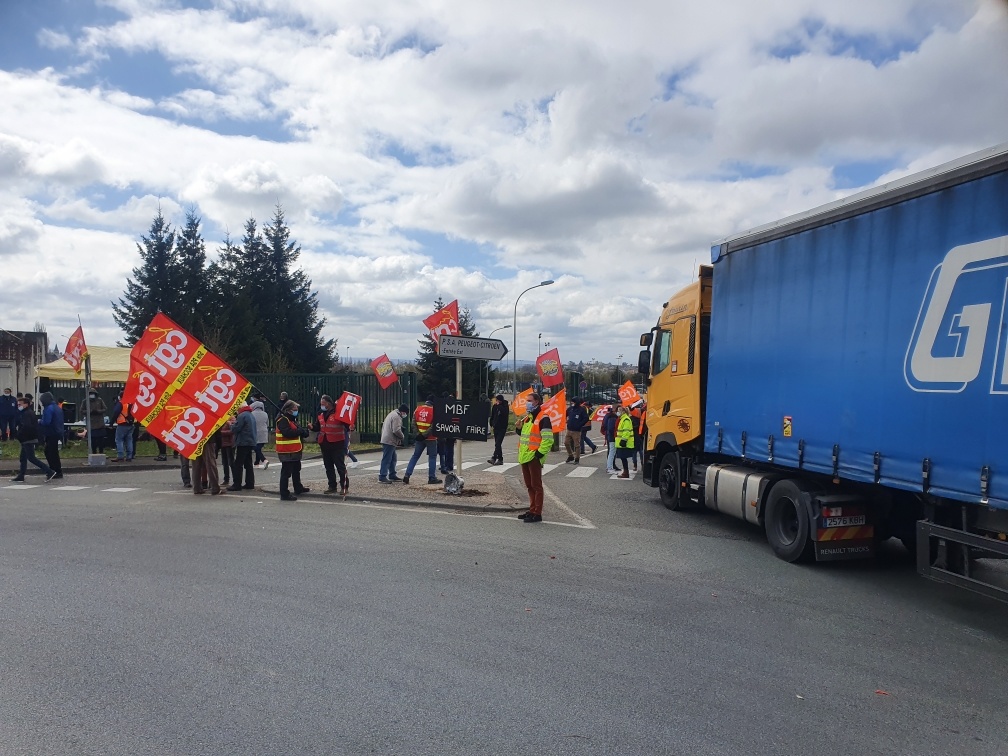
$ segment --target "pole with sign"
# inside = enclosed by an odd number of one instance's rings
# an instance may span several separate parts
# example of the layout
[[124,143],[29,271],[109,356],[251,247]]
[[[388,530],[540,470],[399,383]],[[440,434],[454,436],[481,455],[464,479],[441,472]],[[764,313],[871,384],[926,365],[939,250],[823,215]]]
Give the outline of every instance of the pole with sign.
[[[438,356],[446,358],[456,358],[456,400],[462,400],[462,359],[490,360],[497,361],[503,358],[508,352],[507,348],[500,339],[495,339],[441,334],[438,339]],[[462,438],[457,438],[456,443],[456,459],[458,472],[462,471]]]

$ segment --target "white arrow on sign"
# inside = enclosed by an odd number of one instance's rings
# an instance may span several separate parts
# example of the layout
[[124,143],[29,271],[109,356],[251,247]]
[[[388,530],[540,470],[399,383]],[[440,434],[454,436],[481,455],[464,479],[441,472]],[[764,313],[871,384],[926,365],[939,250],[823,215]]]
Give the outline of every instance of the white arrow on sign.
[[500,360],[508,353],[507,346],[499,339],[459,336],[443,334],[439,336],[439,356],[444,357],[464,359],[495,360]]

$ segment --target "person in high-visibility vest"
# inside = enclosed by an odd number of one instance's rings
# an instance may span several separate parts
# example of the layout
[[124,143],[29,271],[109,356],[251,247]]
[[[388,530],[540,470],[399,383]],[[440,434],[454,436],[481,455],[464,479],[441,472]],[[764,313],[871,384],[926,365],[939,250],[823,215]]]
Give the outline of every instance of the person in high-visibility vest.
[[280,499],[284,501],[296,501],[296,495],[290,493],[289,482],[293,479],[294,494],[307,493],[311,490],[302,485],[300,477],[303,439],[309,435],[308,429],[299,427],[296,422],[300,405],[289,399],[283,405],[275,423],[275,439],[277,455],[281,462]]
[[[629,478],[628,459],[635,455],[635,445],[634,420],[627,408],[620,406],[615,410],[618,418],[615,438],[618,458],[622,461],[623,471],[616,477],[623,478]],[[634,470],[638,469],[634,460]]]
[[414,422],[416,427],[414,451],[402,479],[404,484],[409,484],[412,473],[421,455],[426,451],[428,456],[428,465],[429,471],[428,484],[439,484],[444,482],[436,477],[437,449],[437,438],[433,431],[434,410],[433,406],[434,397],[430,396],[423,405],[418,405],[414,412]]
[[542,410],[542,395],[533,392],[526,400],[526,415],[518,420],[515,431],[519,434],[518,458],[529,497],[529,510],[518,517],[526,523],[542,522],[543,495],[542,470],[545,459],[554,443],[554,436],[549,415]]
[[350,427],[341,421],[335,410],[335,404],[329,395],[323,394],[320,398],[320,411],[310,429],[318,433],[318,440],[329,487],[322,493],[348,495],[349,479],[346,468],[345,457]]

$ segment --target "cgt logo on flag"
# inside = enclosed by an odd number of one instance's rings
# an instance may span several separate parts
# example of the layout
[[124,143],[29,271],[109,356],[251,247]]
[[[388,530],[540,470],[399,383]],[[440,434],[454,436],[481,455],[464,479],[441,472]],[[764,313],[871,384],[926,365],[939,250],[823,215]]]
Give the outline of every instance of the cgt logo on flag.
[[440,335],[460,335],[459,323],[458,304],[457,299],[423,320],[424,325],[428,328],[430,337],[434,342],[435,351],[438,351],[438,339]]
[[554,348],[539,356],[536,362],[537,371],[544,387],[550,387],[562,384],[564,381],[558,349]]
[[372,360],[371,365],[380,386],[383,390],[386,389],[397,381],[398,377],[391,362],[385,353],[379,357]]

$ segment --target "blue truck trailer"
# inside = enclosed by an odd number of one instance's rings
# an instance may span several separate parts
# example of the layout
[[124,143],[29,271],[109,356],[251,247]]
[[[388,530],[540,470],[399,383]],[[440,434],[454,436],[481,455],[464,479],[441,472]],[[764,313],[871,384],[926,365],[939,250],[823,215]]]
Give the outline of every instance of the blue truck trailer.
[[870,557],[881,540],[895,536],[916,553],[921,574],[1007,600],[1008,592],[985,560],[1008,557],[1008,145],[1003,145],[718,242],[712,249],[712,265],[701,267],[697,280],[667,301],[656,326],[641,337],[639,367],[647,382],[646,436],[643,480],[658,490],[667,507],[704,506],[762,525],[777,556],[790,561]]

